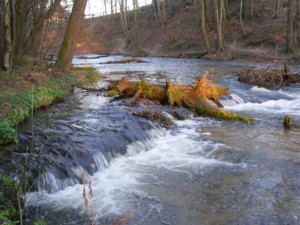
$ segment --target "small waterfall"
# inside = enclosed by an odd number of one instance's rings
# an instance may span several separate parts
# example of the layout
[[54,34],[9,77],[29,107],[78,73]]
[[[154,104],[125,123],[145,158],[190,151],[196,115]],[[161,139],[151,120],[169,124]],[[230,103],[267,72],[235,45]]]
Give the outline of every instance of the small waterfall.
[[227,99],[223,99],[219,101],[223,104],[221,105],[228,106],[232,106],[240,104],[244,104],[245,102],[241,97],[235,94],[230,94],[229,98]]

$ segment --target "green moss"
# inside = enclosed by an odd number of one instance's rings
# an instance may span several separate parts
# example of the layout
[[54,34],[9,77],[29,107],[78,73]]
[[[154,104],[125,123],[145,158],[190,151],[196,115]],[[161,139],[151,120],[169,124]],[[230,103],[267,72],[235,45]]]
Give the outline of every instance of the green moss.
[[230,112],[229,111],[221,110],[210,108],[205,107],[199,104],[191,103],[186,103],[186,106],[190,109],[194,110],[199,116],[208,117],[218,118],[219,119],[232,120],[243,121],[241,122],[249,123],[254,121],[254,119],[249,117],[244,116]]
[[89,82],[93,83],[96,82],[100,79],[100,74],[97,70],[93,69],[95,70],[89,70],[85,73],[85,77],[88,81]]
[[107,97],[113,97],[118,95],[119,93],[119,91],[114,89],[111,90],[107,92],[106,93]]

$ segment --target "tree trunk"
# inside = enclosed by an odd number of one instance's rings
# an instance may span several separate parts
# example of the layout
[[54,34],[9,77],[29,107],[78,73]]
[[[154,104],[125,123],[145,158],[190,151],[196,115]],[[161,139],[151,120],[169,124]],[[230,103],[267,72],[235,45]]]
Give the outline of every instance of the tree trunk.
[[5,8],[5,17],[4,36],[4,48],[2,62],[2,66],[4,70],[9,71],[11,70],[11,63],[10,65],[11,59],[10,61],[12,47],[11,26],[11,9],[10,11],[11,6],[9,1],[6,1]]
[[209,55],[211,50],[209,40],[207,35],[206,28],[205,14],[205,10],[209,10],[205,8],[205,5],[203,0],[199,0],[201,1],[201,12],[199,16],[200,16],[201,28],[203,36],[208,53]]
[[157,7],[160,19],[163,26],[164,27],[169,39],[171,43],[175,43],[175,37],[170,28],[167,21],[166,15],[165,0],[159,1],[161,0],[157,0]]
[[220,17],[219,13],[218,2],[217,0],[213,0],[214,16],[214,22],[215,30],[217,38],[216,39],[216,43],[217,51],[219,52],[223,50],[222,35],[222,30],[221,32],[222,26],[222,24],[220,22]]
[[242,13],[243,18],[249,19],[250,17],[250,6],[249,1],[251,0],[244,0],[243,6],[244,4],[243,11],[243,15]]
[[169,13],[172,17],[175,13],[174,2],[174,1],[175,0],[168,0],[169,8]]
[[293,39],[294,31],[294,9],[295,7],[294,0],[289,0],[288,3],[287,21],[287,27],[286,44],[286,53],[294,53],[294,37]]
[[114,13],[113,4],[113,0],[110,0],[111,6],[111,17]]
[[0,69],[3,68],[3,57],[5,42],[4,43],[5,29],[5,0],[0,0]]
[[153,12],[155,20],[155,24],[158,25],[157,10],[157,1],[156,0],[152,0]]
[[250,19],[254,18],[253,17],[254,11],[254,0],[251,0],[250,3]]
[[243,0],[240,0],[240,10],[239,15],[241,28],[243,36],[244,38],[246,36],[243,23],[243,14],[242,16],[243,8]]
[[206,8],[205,13],[206,19],[208,26],[211,26],[212,22],[212,18],[210,8],[210,1],[208,0],[204,0],[205,10]]
[[15,8],[16,0],[10,0],[9,4],[10,4],[11,19],[10,25],[11,23],[11,47],[10,62],[11,68],[12,68],[15,62],[15,53],[14,55],[15,50],[16,36],[16,13]]
[[295,43],[299,49],[300,47],[300,0],[297,0],[297,5],[295,19],[295,30],[296,32],[294,33],[295,37]]
[[104,13],[106,17],[107,15],[107,7],[106,3],[107,5],[107,0],[104,0],[104,6],[105,10]]
[[273,18],[276,19],[278,18],[278,13],[280,6],[280,0],[276,0],[275,5],[275,10]]
[[59,52],[56,63],[57,66],[62,69],[66,71],[70,69],[74,52],[75,52],[78,36],[82,21],[83,21],[85,8],[86,8],[87,0],[75,0],[65,33],[62,45]]
[[125,8],[124,4],[124,0],[120,0],[120,14],[122,26],[125,36],[128,37],[128,30],[127,23],[127,19],[124,8]]
[[136,37],[139,49],[141,50],[143,49],[140,36],[139,25],[139,11],[138,0],[133,0],[133,9],[134,19],[135,29]]

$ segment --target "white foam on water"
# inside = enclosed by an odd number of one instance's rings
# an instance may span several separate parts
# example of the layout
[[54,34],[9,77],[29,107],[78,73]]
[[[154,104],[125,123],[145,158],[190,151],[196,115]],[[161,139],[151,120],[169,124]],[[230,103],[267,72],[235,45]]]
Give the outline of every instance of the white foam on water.
[[[202,171],[203,167],[220,165],[223,166],[239,166],[244,167],[244,165],[234,164],[214,159],[211,157],[206,157],[207,153],[203,151],[209,147],[214,151],[223,145],[209,141],[204,141],[200,139],[200,135],[195,128],[200,125],[199,121],[187,120],[185,125],[183,122],[178,122],[181,127],[174,133],[162,129],[150,131],[151,139],[144,141],[138,141],[127,146],[128,155],[117,157],[111,161],[109,167],[92,175],[92,184],[94,205],[95,211],[99,211],[101,215],[114,214],[121,214],[131,209],[136,206],[136,202],[142,199],[151,199],[159,209],[159,199],[149,193],[143,191],[143,178],[152,177],[153,180],[160,176],[160,180],[164,180],[162,171],[169,171],[173,173],[187,174]],[[83,185],[77,184],[65,188],[53,194],[45,193],[29,193],[27,197],[27,205],[46,205],[55,210],[59,210],[65,208],[69,208],[84,211],[84,202],[82,197]]]
[[235,94],[230,94],[231,99],[227,99],[223,100],[221,99],[220,101],[223,106],[232,106],[245,103],[245,102],[242,98]]
[[277,114],[286,114],[299,116],[300,108],[300,99],[289,100],[285,99],[281,99],[277,100],[270,100],[260,103],[255,103],[249,102],[232,106],[227,106],[223,107],[227,110],[240,111],[250,111],[248,112],[254,111],[272,114],[276,113]]
[[260,92],[271,93],[272,91],[262,87],[255,86],[250,89],[252,91]]

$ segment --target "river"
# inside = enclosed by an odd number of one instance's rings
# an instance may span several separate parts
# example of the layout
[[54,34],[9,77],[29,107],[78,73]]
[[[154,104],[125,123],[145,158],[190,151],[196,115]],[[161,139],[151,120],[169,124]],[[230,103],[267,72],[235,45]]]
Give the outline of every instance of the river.
[[[164,83],[166,76],[173,82],[191,84],[207,69],[213,69],[217,75],[217,83],[231,89],[231,95],[222,100],[225,109],[256,118],[255,122],[248,124],[235,121],[222,121],[214,119],[189,116],[186,120],[174,120],[175,126],[167,130],[145,119],[132,116],[133,108],[128,107],[121,101],[113,101],[99,93],[82,93],[78,90],[64,102],[36,114],[34,118],[35,148],[29,173],[33,188],[26,196],[26,214],[28,218],[41,217],[49,224],[84,224],[86,219],[84,204],[82,179],[89,183],[93,193],[93,203],[88,206],[92,217],[97,217],[97,224],[113,224],[114,219],[129,211],[130,215],[126,224],[158,225],[163,224],[181,225],[240,224],[300,224],[300,85],[294,85],[277,90],[270,90],[239,83],[236,74],[242,69],[254,66],[265,68],[275,65],[260,63],[209,61],[197,59],[142,58],[146,63],[114,64],[104,64],[108,61],[123,59],[123,55],[83,59],[77,56],[72,60],[75,65],[81,66],[90,65],[99,70],[105,76],[98,83],[98,88],[107,85],[106,81],[126,77],[130,80],[144,79],[159,84]],[[19,146],[10,155],[16,163],[26,156],[26,140]],[[287,113],[292,119],[292,128],[288,130],[283,128],[283,118]],[[30,120],[20,127],[20,132],[25,136],[30,134]],[[300,73],[300,66],[293,66],[293,71]],[[163,112],[168,107],[162,107]],[[85,185],[87,193],[89,187]],[[92,57],[97,55],[86,55]]]

